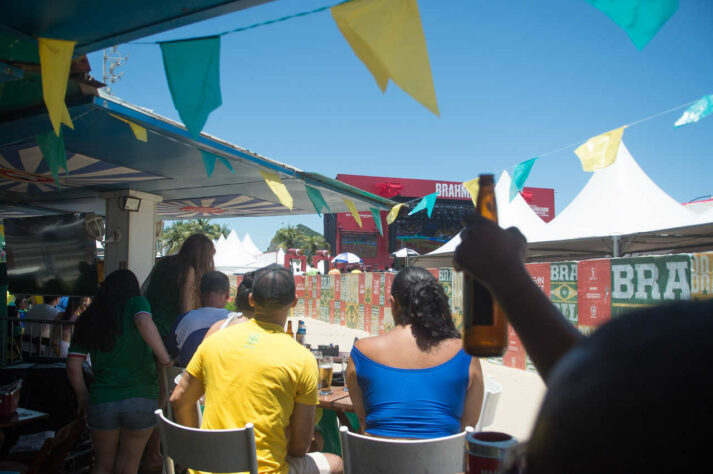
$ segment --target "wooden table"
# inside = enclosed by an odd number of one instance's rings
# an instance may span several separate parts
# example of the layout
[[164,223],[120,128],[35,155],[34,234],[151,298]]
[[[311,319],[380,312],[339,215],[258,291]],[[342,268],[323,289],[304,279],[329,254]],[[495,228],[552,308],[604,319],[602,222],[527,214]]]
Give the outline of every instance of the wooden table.
[[353,405],[349,396],[349,392],[344,390],[344,387],[335,387],[333,386],[329,389],[333,392],[328,395],[320,395],[318,406],[325,409],[329,409],[335,411],[338,418],[341,424],[348,427],[352,431],[356,431],[349,420],[345,413],[348,412],[354,413]]
[[0,429],[8,428],[17,426],[21,424],[48,418],[49,414],[42,412],[21,408],[19,408],[8,417],[0,418]]

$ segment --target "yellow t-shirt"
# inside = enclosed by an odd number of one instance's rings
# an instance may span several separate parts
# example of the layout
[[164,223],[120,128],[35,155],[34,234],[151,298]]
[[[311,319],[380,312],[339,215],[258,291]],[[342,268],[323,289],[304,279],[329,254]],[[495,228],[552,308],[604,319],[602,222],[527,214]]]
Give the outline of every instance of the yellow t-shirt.
[[287,441],[285,428],[289,425],[295,402],[307,405],[318,405],[318,370],[316,359],[307,349],[285,334],[282,326],[253,319],[243,324],[230,326],[214,334],[199,346],[186,370],[205,384],[206,400],[201,429],[222,429],[241,428],[248,422],[254,423],[259,472],[287,474],[288,468],[285,460],[287,453]]

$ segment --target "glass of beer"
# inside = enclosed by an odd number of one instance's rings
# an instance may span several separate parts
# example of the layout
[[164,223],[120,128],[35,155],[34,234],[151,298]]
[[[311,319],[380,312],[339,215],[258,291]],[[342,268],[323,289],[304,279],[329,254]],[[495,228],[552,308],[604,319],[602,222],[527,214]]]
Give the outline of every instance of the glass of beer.
[[333,369],[333,358],[330,356],[322,356],[319,360],[318,365],[319,369],[320,385],[320,395],[328,395],[332,393],[331,389],[330,389],[332,381]]

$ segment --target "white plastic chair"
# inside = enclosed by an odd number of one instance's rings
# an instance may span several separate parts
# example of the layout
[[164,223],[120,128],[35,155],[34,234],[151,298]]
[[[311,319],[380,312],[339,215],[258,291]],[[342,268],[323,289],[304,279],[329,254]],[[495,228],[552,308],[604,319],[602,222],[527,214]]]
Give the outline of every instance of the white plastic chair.
[[344,474],[389,474],[406,473],[415,474],[438,473],[446,474],[465,471],[465,439],[466,433],[474,431],[472,427],[467,427],[465,432],[446,437],[420,440],[402,439],[389,439],[366,436],[351,432],[343,425],[340,429],[342,445],[342,456],[344,468]]
[[165,473],[170,474],[175,474],[173,463],[195,470],[220,473],[229,472],[248,472],[252,474],[258,474],[256,449],[253,424],[248,422],[243,429],[209,430],[204,430],[182,426],[167,419],[160,409],[155,411],[164,455]]
[[479,419],[475,427],[476,432],[482,431],[486,427],[493,424],[498,402],[503,388],[491,375],[484,379],[484,396]]

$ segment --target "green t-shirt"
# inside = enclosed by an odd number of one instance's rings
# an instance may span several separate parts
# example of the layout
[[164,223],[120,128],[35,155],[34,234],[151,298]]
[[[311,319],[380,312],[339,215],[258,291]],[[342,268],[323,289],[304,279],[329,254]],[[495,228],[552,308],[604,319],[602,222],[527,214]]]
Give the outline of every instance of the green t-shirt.
[[90,398],[90,403],[95,404],[122,400],[128,398],[137,397],[157,399],[159,390],[157,373],[155,367],[153,352],[141,336],[134,322],[134,316],[139,313],[151,314],[151,308],[146,298],[140,296],[129,299],[126,303],[121,320],[121,328],[114,347],[111,351],[89,351],[72,341],[69,350],[69,355],[83,355],[90,354],[92,367],[94,374],[94,382],[89,386]]
[[153,312],[153,318],[156,325],[162,338],[165,338],[169,332],[175,319],[180,315],[179,303],[180,299],[179,274],[181,269],[177,257],[174,256],[165,257],[157,263],[149,275],[146,288],[145,295],[151,305]]

